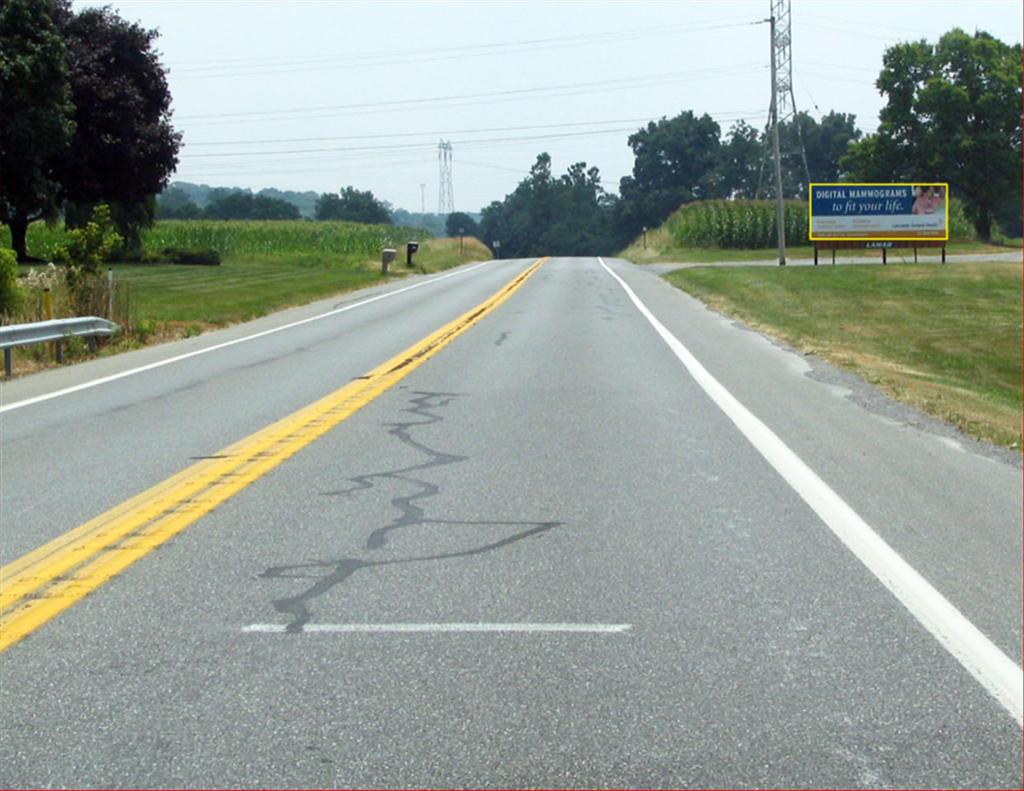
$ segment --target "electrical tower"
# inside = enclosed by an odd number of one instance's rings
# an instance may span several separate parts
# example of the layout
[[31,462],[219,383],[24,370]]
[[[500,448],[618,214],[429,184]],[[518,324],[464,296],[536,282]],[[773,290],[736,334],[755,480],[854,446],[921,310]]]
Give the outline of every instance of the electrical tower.
[[452,146],[450,141],[441,140],[438,147],[439,171],[438,215],[446,215],[454,212],[454,199],[452,173]]
[[759,176],[756,197],[760,197],[765,167],[770,155],[774,166],[774,190],[777,203],[777,219],[779,250],[779,265],[785,265],[784,209],[782,179],[782,155],[778,126],[789,121],[796,129],[799,151],[803,168],[803,191],[808,188],[810,179],[802,133],[798,120],[793,87],[791,41],[791,13],[790,0],[771,0],[771,40],[771,64],[772,94],[767,131],[771,133],[771,150],[766,146]]

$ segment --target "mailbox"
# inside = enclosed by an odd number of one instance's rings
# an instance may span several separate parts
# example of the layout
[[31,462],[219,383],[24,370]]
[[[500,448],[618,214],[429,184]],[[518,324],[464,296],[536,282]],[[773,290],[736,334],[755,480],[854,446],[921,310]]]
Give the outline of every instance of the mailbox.
[[397,252],[394,248],[383,248],[381,252],[382,254],[382,273],[387,275],[389,264],[395,260]]
[[413,266],[413,256],[418,250],[418,242],[411,241],[406,244],[406,265],[410,267]]

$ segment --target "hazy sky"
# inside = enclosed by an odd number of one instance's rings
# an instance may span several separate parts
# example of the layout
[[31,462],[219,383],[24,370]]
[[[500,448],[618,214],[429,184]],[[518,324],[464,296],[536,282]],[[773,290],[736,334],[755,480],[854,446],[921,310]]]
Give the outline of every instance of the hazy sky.
[[[456,209],[473,212],[511,192],[542,150],[551,153],[557,174],[580,159],[600,168],[604,186],[612,192],[633,166],[627,136],[647,121],[689,110],[714,116],[724,133],[737,118],[762,128],[770,99],[768,1],[518,2],[206,0],[110,0],[104,3],[76,2],[75,7],[110,4],[124,17],[160,31],[159,48],[170,71],[175,125],[186,141],[175,179],[225,186],[334,191],[347,184],[369,190],[396,206],[419,212],[424,183],[427,211],[437,211],[439,139],[453,142]],[[953,27],[984,30],[1011,44],[1021,42],[1022,6],[1019,0],[952,2],[792,0],[794,93],[797,107],[818,117],[832,109],[856,114],[860,129],[874,131],[881,100],[874,85],[884,49],[897,41],[936,38]]]

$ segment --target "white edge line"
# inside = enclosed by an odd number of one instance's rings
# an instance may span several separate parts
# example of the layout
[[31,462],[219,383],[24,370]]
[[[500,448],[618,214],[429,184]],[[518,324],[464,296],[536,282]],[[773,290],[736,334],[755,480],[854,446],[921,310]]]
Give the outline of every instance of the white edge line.
[[775,434],[735,398],[650,311],[622,279],[598,257],[599,264],[618,282],[632,302],[654,328],[704,391],[738,428],[757,450],[854,554],[939,642],[1013,717],[1019,726],[1024,726],[1024,672],[949,601],[892,548],[833,490]]
[[493,262],[485,261],[467,268],[452,272],[363,300],[340,308],[243,337],[172,357],[132,369],[6,405],[0,406],[0,414],[77,392],[205,354],[333,316],[384,299],[452,277],[465,274]]
[[[623,633],[631,628],[631,624],[585,624],[563,623],[471,623],[413,623],[375,624],[371,623],[357,624],[304,624],[300,631],[304,633],[449,633],[454,632],[471,633],[523,633],[527,632],[540,633]],[[288,627],[281,624],[253,624],[242,628],[242,632],[247,633],[282,634],[287,632]]]

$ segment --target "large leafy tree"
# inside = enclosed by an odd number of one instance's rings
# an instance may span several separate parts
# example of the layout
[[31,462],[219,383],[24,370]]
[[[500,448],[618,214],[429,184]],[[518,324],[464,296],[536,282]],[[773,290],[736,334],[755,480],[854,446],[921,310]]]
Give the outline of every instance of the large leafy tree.
[[166,185],[176,165],[182,135],[174,131],[170,121],[171,97],[164,68],[154,47],[158,33],[128,22],[106,7],[67,15],[63,26],[67,47],[68,78],[75,110],[76,131],[71,145],[58,164],[68,225],[82,225],[98,202],[109,203],[116,223],[129,248],[138,247],[141,228],[153,222],[154,198]]
[[979,237],[990,239],[993,218],[1004,216],[1019,219],[1021,204],[1021,113],[1022,45],[1010,46],[981,31],[971,35],[954,28],[933,45],[923,41],[897,44],[885,52],[882,70],[876,84],[887,103],[880,114],[879,132],[854,145],[843,164],[854,178],[865,180],[949,181],[954,193],[963,197]]
[[496,201],[483,210],[480,228],[482,239],[489,244],[500,240],[502,254],[514,256],[542,255],[582,255],[607,254],[614,249],[611,237],[612,200],[601,187],[598,169],[579,162],[572,165],[564,175],[557,177],[552,174],[550,155],[543,153],[538,156],[528,175],[504,201]]
[[66,81],[65,44],[54,18],[56,7],[50,0],[4,0],[0,5],[0,221],[10,226],[13,247],[20,260],[27,260],[26,235],[29,222],[56,215],[59,186],[54,166],[55,157],[67,148],[74,129],[71,118],[73,110]]
[[[810,182],[833,182],[839,180],[843,173],[840,163],[841,158],[848,153],[850,145],[861,137],[862,133],[856,126],[855,115],[831,111],[818,122],[806,112],[800,112],[791,121],[780,124],[780,143],[783,154],[783,192],[785,197],[807,199],[806,177],[809,173]],[[762,185],[766,194],[774,194],[774,182],[765,171]],[[806,173],[802,157],[806,156]],[[764,146],[770,145],[766,136]]]
[[623,203],[616,215],[616,226],[620,238],[635,235],[643,226],[654,227],[662,222],[683,203],[708,198],[726,197],[726,189],[718,166],[720,155],[720,127],[707,113],[699,117],[690,110],[672,118],[652,122],[627,138],[635,157],[633,173],[620,180],[620,193]]
[[759,132],[741,119],[731,127],[727,139],[721,143],[718,168],[720,172],[720,185],[725,197],[750,199],[755,198],[764,155],[764,146]]
[[351,186],[347,186],[338,193],[324,193],[316,202],[315,216],[317,220],[338,220],[374,224],[391,224],[391,215],[387,204],[376,199],[371,191],[360,191]]

